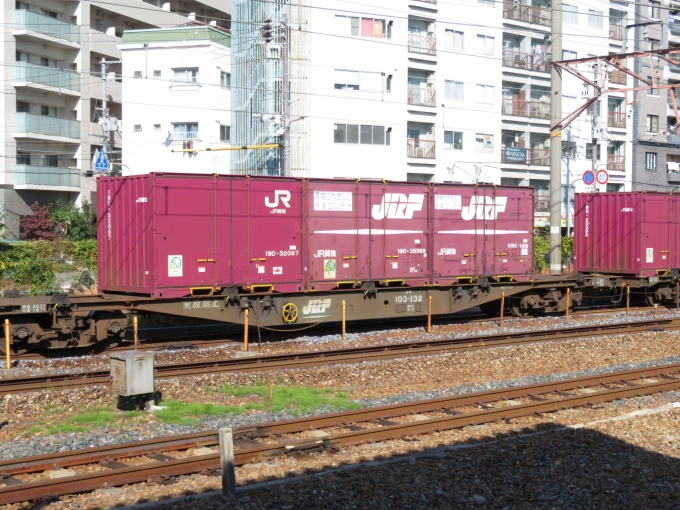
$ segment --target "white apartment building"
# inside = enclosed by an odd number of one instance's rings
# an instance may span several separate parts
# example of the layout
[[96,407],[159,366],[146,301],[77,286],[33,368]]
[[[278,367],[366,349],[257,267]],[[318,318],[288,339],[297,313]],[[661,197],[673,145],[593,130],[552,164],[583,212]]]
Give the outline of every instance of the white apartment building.
[[111,115],[122,120],[121,64],[110,64],[102,77],[101,60],[119,61],[122,53],[117,47],[125,30],[182,25],[191,20],[227,27],[230,23],[229,6],[227,0],[124,0],[108,1],[28,0],[24,1],[4,0],[0,9],[0,22],[5,28],[5,36],[0,45],[3,64],[0,68],[0,78],[6,86],[0,104],[0,117],[4,119],[3,142],[0,146],[0,206],[7,239],[19,239],[19,217],[30,213],[29,206],[37,201],[42,205],[60,200],[76,202],[93,199],[94,177],[90,171],[94,150],[102,148],[104,135],[112,151],[109,159],[120,161],[121,133],[117,131],[104,132],[99,122],[103,96],[102,78],[106,81],[106,97]]
[[[375,0],[357,5],[337,0],[297,0],[287,14],[291,31],[291,174],[323,177],[377,178],[397,180],[475,182],[533,185],[538,193],[537,210],[545,208],[549,183],[550,111],[550,10],[541,0],[510,2],[479,0],[439,3],[435,0]],[[558,59],[576,58],[620,52],[628,6],[619,2],[592,1],[564,4],[563,53]],[[609,169],[611,189],[630,189],[630,124],[623,94],[612,93],[592,109],[596,114],[595,130],[601,155],[597,167]],[[589,146],[593,134],[592,116],[584,114],[563,132],[563,188],[583,189],[581,174],[591,167]],[[233,0],[234,47],[260,47],[263,54],[252,57],[273,60],[265,41],[251,29],[238,33],[241,17],[248,13],[247,23],[258,25],[276,14],[262,0]],[[251,143],[252,125],[241,132],[235,123],[248,124],[252,115],[272,113],[271,105],[254,101],[255,93],[244,99],[234,92],[232,144]],[[565,115],[586,101],[589,92],[577,78],[565,75],[562,100]],[[252,75],[242,84],[248,91],[262,86],[263,78],[238,61],[235,48],[233,66],[235,81],[242,68]],[[612,72],[612,89],[631,80]],[[262,170],[234,163],[232,169],[238,172]],[[578,69],[592,79],[595,70],[587,64]],[[267,168],[266,173],[278,175],[282,170]],[[281,140],[270,131],[269,142]],[[298,157],[308,149],[308,158]],[[259,144],[267,140],[259,133]]]
[[229,173],[230,163],[229,151],[173,153],[174,149],[215,149],[229,146],[231,114],[230,68],[231,64],[231,36],[227,31],[207,26],[189,26],[185,27],[125,31],[118,47],[122,51],[123,81],[123,175],[148,173],[153,171],[203,173]]

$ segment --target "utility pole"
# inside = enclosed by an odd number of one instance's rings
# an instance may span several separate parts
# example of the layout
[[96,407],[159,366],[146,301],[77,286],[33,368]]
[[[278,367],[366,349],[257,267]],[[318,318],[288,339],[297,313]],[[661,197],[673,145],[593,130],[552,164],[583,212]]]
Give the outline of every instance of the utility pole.
[[291,157],[290,134],[290,74],[289,51],[289,34],[287,14],[283,14],[280,30],[280,41],[282,49],[282,106],[283,114],[282,118],[283,136],[283,174],[286,178],[291,176]]
[[[562,270],[561,249],[561,126],[557,126],[551,133],[550,144],[550,273],[554,275],[560,275]],[[562,60],[562,11],[563,5],[560,0],[556,0],[552,5],[551,14],[551,61]],[[562,120],[562,80],[561,69],[555,66],[551,66],[551,124],[556,125]]]
[[[592,105],[593,107],[592,119],[591,136],[591,151],[592,171],[594,175],[597,175],[598,150],[597,125],[597,102]],[[595,181],[595,187],[597,192],[597,181]]]

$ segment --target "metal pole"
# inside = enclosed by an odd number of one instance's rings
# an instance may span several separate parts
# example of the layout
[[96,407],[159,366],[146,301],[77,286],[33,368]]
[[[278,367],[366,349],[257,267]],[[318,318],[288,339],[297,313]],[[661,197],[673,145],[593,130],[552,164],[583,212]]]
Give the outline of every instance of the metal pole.
[[676,282],[676,310],[680,310],[680,282]]
[[430,294],[428,297],[428,316],[427,329],[427,333],[431,333],[431,324],[432,304],[432,297]]
[[11,368],[10,349],[10,323],[9,319],[5,319],[4,325],[5,331],[5,339],[6,361],[6,367],[8,370]]
[[283,14],[282,21],[282,37],[281,35],[283,69],[282,84],[283,127],[284,131],[283,136],[283,175],[287,177],[291,177],[291,163],[290,159],[291,155],[290,139],[290,74],[288,25],[287,14]]
[[248,351],[248,334],[249,310],[247,307],[244,312],[244,351]]
[[134,342],[134,346],[135,350],[138,350],[138,319],[137,315],[133,315],[133,322]]
[[344,299],[342,302],[342,341],[346,340],[346,303]]
[[566,296],[566,317],[565,317],[568,321],[569,317],[570,297],[570,289],[568,286]]
[[500,327],[504,326],[503,325],[504,311],[504,304],[505,294],[506,293],[502,292],[501,299],[500,318]]
[[[550,144],[550,274],[560,275],[562,270],[561,250],[561,126],[557,126],[551,133]],[[562,59],[562,11],[563,5],[560,0],[552,3],[551,16],[551,61],[557,61]],[[562,77],[560,68],[551,66],[551,117],[552,125],[557,125],[562,117]]]
[[626,308],[626,317],[628,317],[630,313],[630,287],[628,286],[625,288],[627,289]]
[[236,495],[236,488],[233,439],[232,427],[225,428],[220,428],[218,432],[222,479],[222,492],[224,496],[231,497]]

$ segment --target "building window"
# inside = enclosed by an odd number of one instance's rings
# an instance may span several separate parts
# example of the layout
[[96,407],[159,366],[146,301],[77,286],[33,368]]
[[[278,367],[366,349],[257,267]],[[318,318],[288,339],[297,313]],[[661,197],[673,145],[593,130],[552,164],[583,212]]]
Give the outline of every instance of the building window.
[[40,10],[42,14],[51,18],[57,19],[58,18],[58,14],[56,12],[41,8]]
[[490,134],[477,133],[475,139],[476,137],[476,152],[485,153],[490,153],[494,151],[494,135]]
[[161,125],[159,124],[153,124],[153,131],[156,132],[160,132],[161,130]]
[[30,104],[26,102],[18,101],[16,103],[16,111],[19,113],[30,113]]
[[[338,90],[357,90],[378,92],[382,91],[382,74],[377,72],[367,72],[351,70],[344,70],[336,69],[334,73],[334,88]],[[390,88],[391,86],[391,77],[390,79]]]
[[18,152],[16,156],[16,164],[19,165],[30,165],[31,163],[31,158],[30,154]]
[[578,7],[574,5],[562,4],[563,14],[563,22],[578,24]]
[[54,155],[45,155],[41,157],[41,166],[44,167],[53,167],[53,168],[58,166],[58,156]]
[[588,9],[588,26],[595,28],[603,28],[603,12],[598,10]]
[[444,131],[444,149],[463,150],[463,132],[451,131]]
[[56,107],[52,107],[41,105],[41,115],[44,116],[52,117],[56,118],[57,116],[57,109]]
[[601,116],[601,102],[600,100],[596,100],[595,102],[590,104],[587,108],[587,113],[591,115]]
[[[385,126],[375,125],[334,124],[334,143],[339,144],[353,144],[376,145],[390,145],[386,142],[385,131]],[[389,138],[389,129],[388,136]]]
[[[592,160],[592,148],[593,144],[591,143],[586,143],[586,155],[585,155],[587,160]],[[601,161],[601,145],[597,143],[597,161]]]
[[576,159],[576,151],[577,147],[575,141],[562,141],[562,153],[563,157],[570,159]]
[[646,152],[645,155],[645,169],[648,171],[656,171],[657,169],[657,153]]
[[480,54],[490,55],[494,55],[494,51],[495,39],[494,37],[477,34],[477,52]]
[[495,86],[478,84],[476,85],[477,95],[477,103],[490,104],[494,104]]
[[391,26],[386,31],[386,23],[385,19],[381,19],[336,15],[335,17],[340,35],[348,35],[354,37],[377,38],[390,38],[391,34]]
[[24,52],[16,51],[15,56],[15,61],[18,62],[30,62],[30,55]]
[[226,125],[220,125],[220,141],[229,143],[230,141],[230,126]]
[[650,88],[648,89],[647,94],[651,96],[658,96],[659,94],[658,89],[653,88],[652,85],[653,85],[652,76],[647,76],[647,79],[650,84]]
[[564,114],[569,114],[575,111],[577,107],[577,103],[576,96],[562,95],[562,109]]
[[141,132],[142,130],[142,126],[140,125],[133,125],[133,132]]
[[58,65],[56,60],[51,59],[43,57],[40,57],[41,62],[40,65],[46,67],[57,68]]
[[464,101],[464,83],[450,80],[445,80],[445,98],[460,101]]
[[137,70],[139,71],[133,71],[133,78],[139,79],[137,78],[142,78],[142,71]]
[[391,93],[392,89],[392,83],[393,75],[388,75],[386,79],[386,91],[387,93]]
[[576,59],[577,57],[577,51],[563,50],[562,53],[562,58],[563,60],[567,60]]
[[660,15],[660,2],[651,0],[649,2],[649,16],[652,18],[656,18],[658,19]]
[[173,82],[180,83],[198,83],[198,68],[181,68],[177,69],[173,69]]
[[197,140],[199,136],[197,123],[173,123],[173,131],[172,136],[174,140]]
[[460,50],[462,51],[464,48],[464,32],[460,31],[445,29],[445,44],[447,49]]
[[156,79],[160,79],[161,77],[161,70],[154,70],[153,73],[153,78]]
[[230,73],[229,73],[222,71],[220,73],[220,84],[221,88],[225,89],[229,89],[231,85],[231,77]]
[[652,133],[658,133],[659,131],[659,116],[655,115],[647,115],[647,122],[646,129],[647,127],[647,132]]

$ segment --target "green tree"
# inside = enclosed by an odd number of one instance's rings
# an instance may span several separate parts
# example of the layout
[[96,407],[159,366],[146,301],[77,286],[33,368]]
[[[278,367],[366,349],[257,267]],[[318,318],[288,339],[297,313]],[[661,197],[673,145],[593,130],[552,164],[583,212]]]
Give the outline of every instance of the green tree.
[[91,240],[96,238],[96,214],[90,202],[84,199],[79,209],[74,203],[58,200],[56,206],[53,206],[51,210],[57,224],[62,225],[58,236],[69,241],[78,241]]

